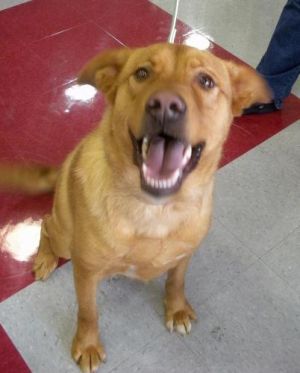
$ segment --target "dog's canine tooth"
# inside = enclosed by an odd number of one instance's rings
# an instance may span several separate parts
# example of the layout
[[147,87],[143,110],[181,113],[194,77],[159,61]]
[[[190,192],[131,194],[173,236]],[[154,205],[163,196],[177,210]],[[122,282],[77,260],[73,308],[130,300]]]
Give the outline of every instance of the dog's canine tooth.
[[185,167],[186,165],[189,161],[191,157],[192,153],[192,148],[190,144],[185,150],[182,162],[182,167]]
[[172,184],[174,185],[178,180],[180,176],[181,172],[178,168],[174,173],[171,179]]
[[143,163],[142,167],[142,171],[145,178],[147,179],[147,167],[145,163]]
[[145,160],[147,155],[148,145],[148,138],[146,137],[143,138],[142,147],[142,154],[143,160]]
[[150,177],[146,174],[147,175],[143,175],[145,176],[145,180],[148,185],[152,185],[152,181],[151,177]]

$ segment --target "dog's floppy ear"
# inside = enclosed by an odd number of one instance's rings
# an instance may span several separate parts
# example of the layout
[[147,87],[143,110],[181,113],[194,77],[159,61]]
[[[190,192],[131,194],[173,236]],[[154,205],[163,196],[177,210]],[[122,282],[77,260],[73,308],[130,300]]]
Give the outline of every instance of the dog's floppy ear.
[[226,62],[226,64],[229,74],[232,87],[232,111],[234,116],[240,116],[245,108],[247,108],[253,104],[258,103],[266,103],[271,101],[272,97],[271,91],[268,87],[264,79],[252,68],[245,65],[235,63],[231,61]]
[[78,78],[78,83],[83,84],[88,84],[92,85],[103,92],[109,101],[113,102],[115,95],[117,86],[116,84],[116,80],[122,68],[128,59],[131,52],[129,48],[120,48],[122,49],[109,50],[100,54],[96,56],[87,63],[81,71]]

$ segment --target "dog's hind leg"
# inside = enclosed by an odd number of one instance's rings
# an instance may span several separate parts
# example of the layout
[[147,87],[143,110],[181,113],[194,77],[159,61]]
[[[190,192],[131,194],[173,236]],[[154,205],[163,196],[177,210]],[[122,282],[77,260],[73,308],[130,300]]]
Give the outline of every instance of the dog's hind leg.
[[[68,243],[66,239],[66,235],[63,237],[59,237],[53,226],[52,221],[52,217],[48,215],[44,219],[42,223],[40,241],[37,255],[34,260],[33,269],[34,274],[36,280],[46,280],[49,276],[56,268],[58,264],[59,257],[62,257],[68,259],[70,256],[68,252]],[[65,244],[67,246],[66,249],[60,252],[60,247]]]
[[168,271],[168,275],[166,283],[165,311],[165,320],[167,328],[171,331],[175,330],[181,334],[188,334],[191,330],[191,320],[196,320],[196,313],[186,299],[184,292],[184,278],[187,267],[188,266],[189,258],[185,258],[174,268]]

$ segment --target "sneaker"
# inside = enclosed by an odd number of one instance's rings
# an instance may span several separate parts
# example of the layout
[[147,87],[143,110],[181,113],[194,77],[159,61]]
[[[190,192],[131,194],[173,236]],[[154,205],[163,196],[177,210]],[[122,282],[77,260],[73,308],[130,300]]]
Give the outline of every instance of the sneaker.
[[281,110],[279,109],[275,106],[274,102],[270,102],[272,103],[257,103],[253,105],[248,108],[244,109],[243,114],[243,115],[260,114],[270,113],[273,112]]

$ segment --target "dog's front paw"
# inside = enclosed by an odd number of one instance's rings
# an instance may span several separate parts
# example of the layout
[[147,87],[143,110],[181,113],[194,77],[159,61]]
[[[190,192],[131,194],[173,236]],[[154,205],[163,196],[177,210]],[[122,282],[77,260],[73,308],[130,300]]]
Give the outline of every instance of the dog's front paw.
[[183,335],[189,334],[191,330],[192,325],[191,322],[192,320],[196,320],[197,318],[196,314],[192,307],[186,301],[186,306],[181,309],[176,311],[166,305],[165,317],[166,325],[167,329],[171,332],[174,330]]
[[94,344],[87,345],[87,346],[79,342],[79,340],[75,337],[73,341],[71,353],[73,358],[79,366],[82,372],[87,373],[95,372],[102,362],[105,362],[106,356],[103,346],[99,342]]

